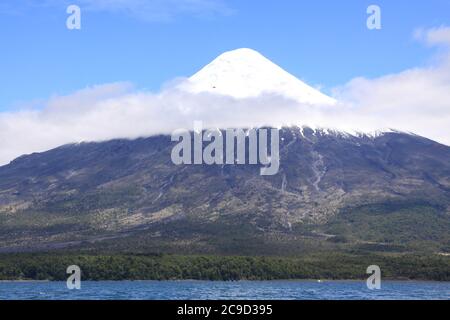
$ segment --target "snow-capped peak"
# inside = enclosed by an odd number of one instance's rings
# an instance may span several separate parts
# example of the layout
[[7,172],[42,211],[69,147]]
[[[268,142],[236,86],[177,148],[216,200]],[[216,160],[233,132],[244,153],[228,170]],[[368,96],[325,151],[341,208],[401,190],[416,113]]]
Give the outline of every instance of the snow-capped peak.
[[335,100],[323,94],[317,90],[309,86],[284,70],[259,53],[251,49],[243,48],[224,53],[202,69],[181,86],[183,90],[194,93],[206,92],[229,96],[236,98],[245,98],[256,97],[263,94],[273,94],[280,95],[295,100],[300,103],[331,105],[336,103]]

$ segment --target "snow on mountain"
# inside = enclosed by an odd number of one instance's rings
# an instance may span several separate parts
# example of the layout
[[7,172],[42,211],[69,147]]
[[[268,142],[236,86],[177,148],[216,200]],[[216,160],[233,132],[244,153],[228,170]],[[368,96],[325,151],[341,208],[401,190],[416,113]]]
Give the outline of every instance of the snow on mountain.
[[275,94],[304,103],[315,105],[334,105],[336,101],[304,83],[269,60],[259,53],[251,49],[243,48],[223,53],[180,86],[181,89],[189,92],[196,93],[207,92],[230,96],[236,98],[247,98],[256,97],[262,94]]

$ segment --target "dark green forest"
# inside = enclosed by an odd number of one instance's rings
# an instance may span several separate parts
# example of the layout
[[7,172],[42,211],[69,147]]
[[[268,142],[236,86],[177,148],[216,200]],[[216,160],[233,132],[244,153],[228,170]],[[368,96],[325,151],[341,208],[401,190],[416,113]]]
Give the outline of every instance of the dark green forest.
[[184,279],[205,280],[223,280],[227,281],[240,280],[310,279],[367,279],[366,268],[370,265],[380,265],[383,279],[412,280],[427,280],[450,281],[450,257],[434,255],[425,256],[411,255],[357,255],[334,253],[315,254],[301,257],[263,257],[227,256],[146,254],[142,255],[77,254],[73,253],[23,253],[19,254],[0,254],[0,280],[67,280],[66,268],[70,265],[77,265],[82,269],[82,280],[180,280]]

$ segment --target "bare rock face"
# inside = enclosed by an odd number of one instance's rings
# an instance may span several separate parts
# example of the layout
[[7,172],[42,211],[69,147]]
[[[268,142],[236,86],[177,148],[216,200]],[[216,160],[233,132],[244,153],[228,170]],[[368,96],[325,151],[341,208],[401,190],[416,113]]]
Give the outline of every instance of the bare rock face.
[[[260,235],[270,238],[276,235],[294,243],[304,236],[304,226],[315,226],[308,231],[308,236],[326,239],[338,235],[362,242],[365,236],[357,233],[351,226],[377,226],[371,237],[376,237],[395,225],[408,222],[407,210],[414,210],[414,220],[426,209],[426,221],[439,223],[440,228],[435,240],[445,247],[450,228],[450,148],[422,137],[396,132],[383,133],[377,136],[355,136],[344,133],[293,127],[280,130],[280,170],[276,176],[263,176],[259,174],[260,165],[173,165],[170,154],[174,144],[167,135],[142,139],[68,145],[42,153],[23,156],[0,168],[0,247],[5,250],[52,248],[108,243],[131,243],[128,248],[135,249],[134,237],[139,244],[148,243],[143,238],[182,242],[187,246],[200,243],[217,248],[222,245],[221,239],[239,229],[240,237]],[[364,210],[361,219],[372,219],[371,206],[382,206],[381,219],[386,222],[387,228],[368,220],[362,224],[354,210]],[[422,230],[420,224],[408,234],[419,234],[421,238],[428,238],[432,231]],[[398,217],[389,214],[403,209],[408,208]]]

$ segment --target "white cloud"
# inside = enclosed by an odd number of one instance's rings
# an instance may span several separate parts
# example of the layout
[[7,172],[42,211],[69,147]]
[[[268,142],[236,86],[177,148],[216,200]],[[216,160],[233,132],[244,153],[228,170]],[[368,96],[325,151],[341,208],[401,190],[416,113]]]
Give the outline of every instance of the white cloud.
[[225,0],[79,0],[75,1],[69,0],[42,0],[38,1],[32,0],[11,0],[9,1],[0,3],[0,14],[17,15],[23,13],[28,9],[43,8],[60,8],[64,10],[70,5],[75,4],[81,7],[82,10],[126,15],[147,22],[164,22],[173,20],[178,16],[191,16],[199,18],[204,18],[234,14],[234,10],[229,7]]
[[450,27],[440,26],[442,27],[427,29],[417,29],[414,34],[416,39],[423,41],[427,44],[431,46],[439,45],[443,45],[450,46]]
[[[51,97],[43,110],[28,110],[17,112],[0,113],[0,164],[4,164],[23,154],[47,150],[67,143],[85,141],[99,141],[117,138],[133,138],[163,133],[168,134],[179,128],[192,128],[194,120],[201,120],[209,127],[243,127],[263,125],[308,125],[314,127],[325,127],[349,131],[371,131],[388,128],[414,132],[450,146],[450,52],[435,65],[422,68],[417,68],[375,79],[356,78],[334,91],[340,102],[337,106],[322,106],[300,105],[292,101],[269,95],[246,99],[237,99],[209,94],[191,94],[177,90],[177,82],[167,87],[161,93],[140,92],[127,83],[110,84],[84,89],[67,96]],[[424,39],[433,39],[431,43],[444,44],[450,28],[442,28],[424,31]]]
[[143,20],[158,21],[170,20],[177,15],[188,14],[196,16],[206,16],[227,14],[231,13],[231,9],[227,6],[223,0],[79,0],[80,6],[90,10],[111,12],[118,13],[125,13]]
[[4,164],[22,154],[43,151],[68,143],[87,141],[101,141],[116,138],[134,138],[162,133],[169,134],[179,128],[192,129],[193,121],[202,120],[206,127],[241,127],[271,124],[278,125],[285,123],[285,119],[305,118],[307,114],[311,116],[313,112],[320,116],[312,107],[297,105],[292,101],[273,96],[264,96],[257,98],[239,100],[227,97],[208,94],[191,94],[172,88],[157,94],[132,90],[128,84],[117,83],[88,88],[67,96],[51,98],[44,109],[0,114],[0,163]]
[[428,30],[420,30],[414,35],[429,45],[440,45],[444,47],[445,53],[431,66],[411,69],[395,74],[387,75],[376,79],[356,78],[345,85],[335,90],[336,97],[350,110],[352,114],[343,113],[344,118],[348,116],[353,119],[357,117],[360,121],[358,125],[363,130],[382,128],[395,128],[399,130],[408,131],[431,138],[443,143],[450,145],[450,53],[449,49],[450,41],[450,28],[441,27]]
[[234,12],[227,4],[225,0],[79,0],[75,1],[69,0],[42,0],[38,1],[32,0],[11,0],[9,1],[0,3],[0,13],[11,14],[16,14],[30,8],[50,8],[52,7],[64,9],[69,5],[74,4],[80,6],[82,10],[112,13],[115,14],[123,14],[145,21],[169,21],[180,15],[187,15],[197,17],[208,17],[220,15],[228,15]]

